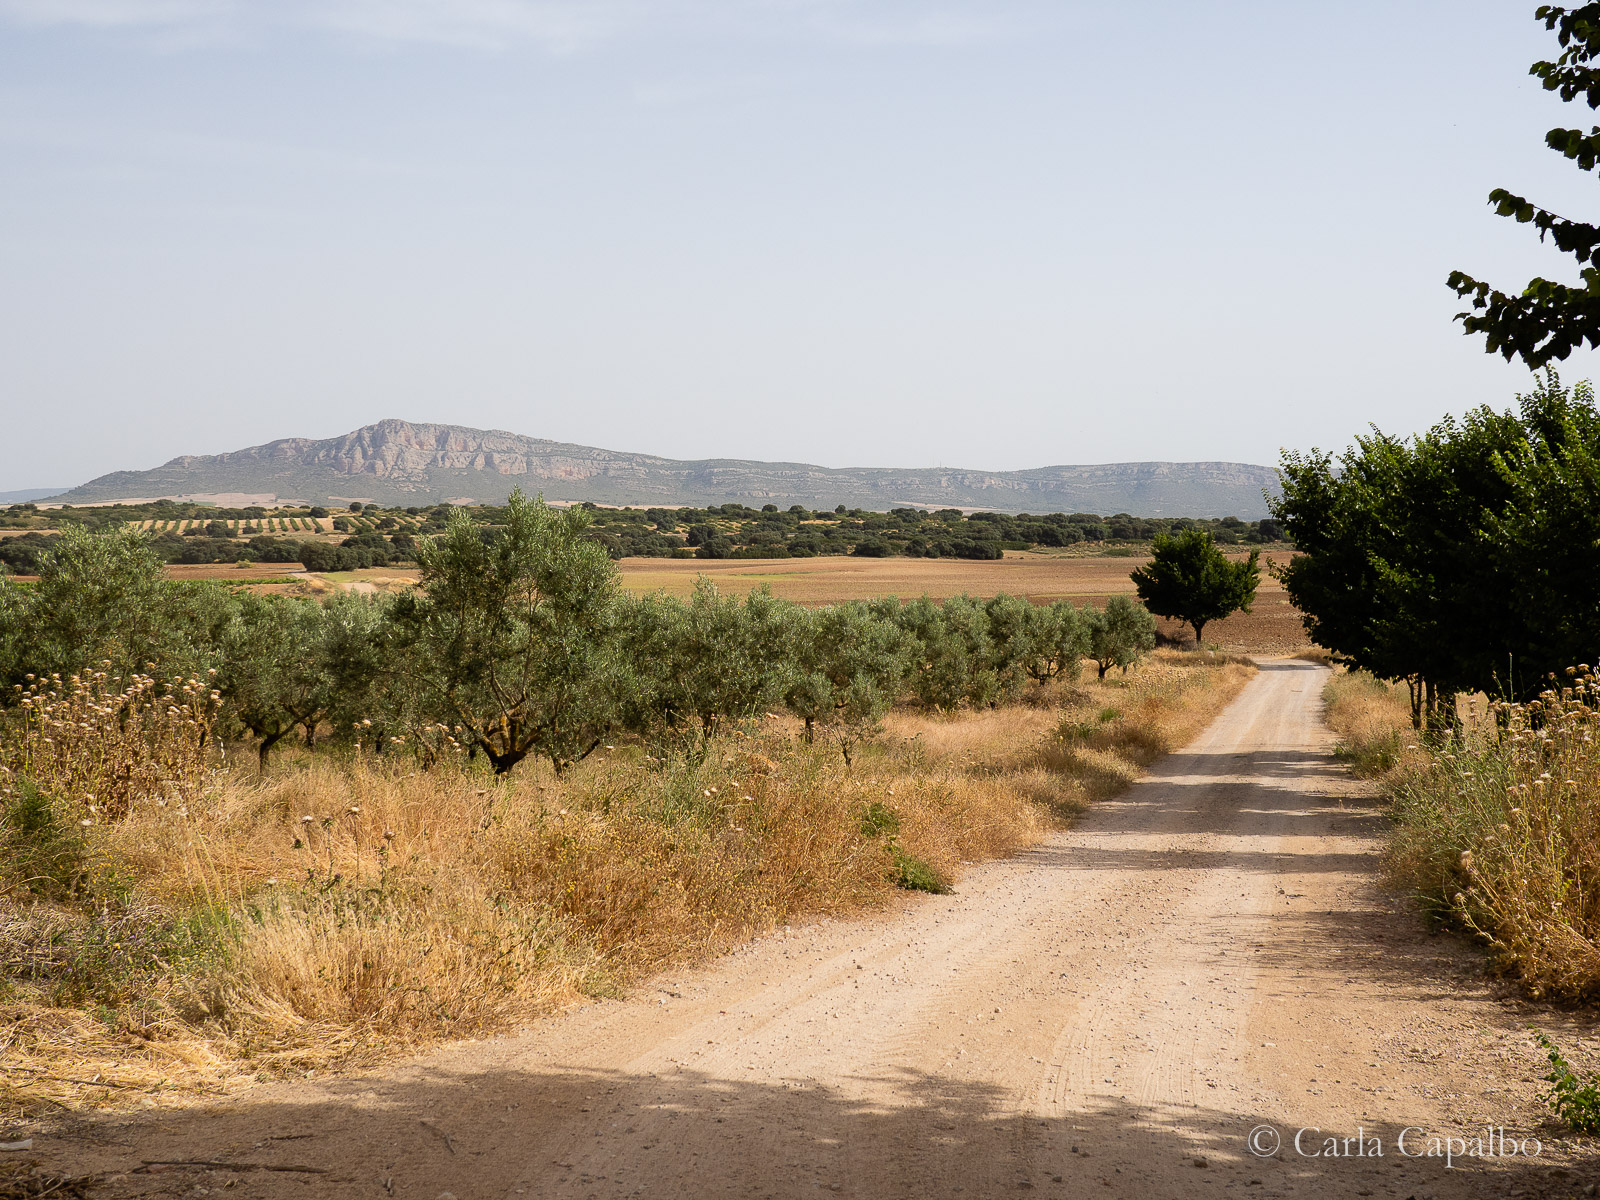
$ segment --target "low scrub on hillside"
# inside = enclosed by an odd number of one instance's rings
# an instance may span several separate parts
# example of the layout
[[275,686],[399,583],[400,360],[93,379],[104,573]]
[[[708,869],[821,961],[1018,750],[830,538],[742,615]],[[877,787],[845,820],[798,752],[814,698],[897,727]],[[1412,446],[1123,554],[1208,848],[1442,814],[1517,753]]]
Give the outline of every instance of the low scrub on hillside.
[[1501,967],[1519,978],[1530,993],[1576,1000],[1600,995],[1600,746],[1600,683],[1585,665],[1551,681],[1544,692],[1529,703],[1467,702],[1454,735],[1435,744],[1417,739],[1410,728],[1411,706],[1406,690],[1358,673],[1337,675],[1328,688],[1328,721],[1343,736],[1343,750],[1356,769],[1377,779],[1394,804],[1389,863],[1396,879],[1415,889],[1432,911],[1485,941]]
[[[936,891],[958,885],[962,864],[1019,850],[1055,820],[1125,786],[1150,759],[1190,738],[1249,677],[1249,666],[1163,652],[1106,681],[1053,678],[1031,687],[1023,704],[949,714],[901,706],[885,716],[883,733],[845,758],[788,714],[723,725],[686,754],[636,739],[611,743],[557,775],[547,761],[495,778],[482,757],[378,754],[360,744],[314,753],[296,747],[265,775],[208,739],[204,755],[188,751],[214,719],[212,693],[198,677],[162,693],[138,680],[121,688],[98,676],[31,691],[25,721],[11,722],[0,784],[0,954],[7,1049],[0,1090],[10,1115],[85,1104],[152,1103],[427,1042],[499,1029],[582,996],[615,995],[652,968],[698,959],[792,919],[870,909],[908,888]],[[137,773],[162,752],[159,771]]]

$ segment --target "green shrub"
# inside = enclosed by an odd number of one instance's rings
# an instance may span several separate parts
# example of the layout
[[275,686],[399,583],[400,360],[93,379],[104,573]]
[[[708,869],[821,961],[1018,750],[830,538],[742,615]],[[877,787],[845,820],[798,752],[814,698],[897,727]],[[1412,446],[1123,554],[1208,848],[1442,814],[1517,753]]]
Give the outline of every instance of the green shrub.
[[1593,1076],[1582,1082],[1550,1038],[1536,1031],[1535,1039],[1546,1052],[1552,1069],[1545,1077],[1553,1086],[1546,1102],[1573,1132],[1587,1134],[1600,1133],[1600,1078]]
[[951,889],[947,882],[926,862],[907,853],[898,847],[894,847],[891,877],[897,886],[907,890],[921,891],[941,895],[950,893]]
[[0,811],[0,843],[4,848],[6,883],[46,899],[65,900],[79,893],[87,871],[88,847],[75,805],[71,808],[38,789],[31,781],[20,779],[6,787],[10,794],[0,794],[5,802]]

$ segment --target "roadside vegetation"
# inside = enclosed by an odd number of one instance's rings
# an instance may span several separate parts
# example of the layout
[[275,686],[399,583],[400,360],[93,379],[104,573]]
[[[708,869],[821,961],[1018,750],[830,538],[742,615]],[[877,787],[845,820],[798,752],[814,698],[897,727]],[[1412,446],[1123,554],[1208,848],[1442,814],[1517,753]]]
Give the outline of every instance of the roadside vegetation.
[[1282,494],[1272,508],[1300,552],[1278,573],[1312,640],[1348,667],[1328,688],[1328,716],[1354,769],[1378,780],[1392,803],[1391,870],[1433,913],[1485,942],[1500,965],[1534,995],[1580,1000],[1600,996],[1600,769],[1600,687],[1587,660],[1600,643],[1600,505],[1600,411],[1589,383],[1568,388],[1549,370],[1511,412],[1482,407],[1406,440],[1374,432],[1340,455],[1285,453]]
[[1338,673],[1327,688],[1328,720],[1342,738],[1342,752],[1358,772],[1376,779],[1393,805],[1388,865],[1397,882],[1414,891],[1436,918],[1455,925],[1484,943],[1501,969],[1519,979],[1530,995],[1584,1001],[1600,995],[1600,818],[1593,801],[1600,788],[1600,683],[1588,664],[1564,672],[1528,702],[1462,700],[1450,738],[1419,738],[1411,728],[1411,699],[1407,689],[1358,672]]
[[493,530],[461,511],[418,549],[422,584],[395,597],[334,594],[322,602],[165,581],[145,534],[67,529],[28,589],[0,584],[0,666],[8,688],[0,719],[0,938],[7,1051],[0,1078],[9,1111],[151,1099],[342,1062],[435,1039],[495,1030],[578,997],[613,995],[663,963],[691,961],[791,919],[871,908],[906,890],[940,891],[958,884],[962,864],[1014,851],[1087,803],[1120,790],[1154,757],[1191,737],[1248,678],[1250,667],[1213,656],[1154,653],[1151,616],[1125,599],[1114,614],[1016,599],[886,600],[808,609],[759,593],[735,600],[704,584],[687,601],[622,593],[606,549],[585,536],[585,515],[514,498]]

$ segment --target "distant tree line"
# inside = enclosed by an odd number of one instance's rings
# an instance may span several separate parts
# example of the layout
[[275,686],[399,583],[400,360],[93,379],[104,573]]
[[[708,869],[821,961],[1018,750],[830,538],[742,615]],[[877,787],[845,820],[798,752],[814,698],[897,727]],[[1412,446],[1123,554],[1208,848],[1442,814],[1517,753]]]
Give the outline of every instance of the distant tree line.
[[884,513],[839,506],[831,511],[812,511],[795,504],[785,511],[770,503],[757,510],[738,502],[709,508],[602,509],[591,505],[592,535],[615,557],[779,558],[829,555],[937,557],[996,560],[1007,550],[1068,547],[1082,543],[1147,542],[1159,534],[1190,528],[1205,529],[1223,544],[1276,542],[1282,531],[1272,520],[1248,522],[1235,518],[1140,518],[1125,514],[1103,517],[1089,513],[1036,515],[899,508]]
[[163,562],[188,565],[245,562],[300,564],[318,572],[413,564],[416,539],[443,531],[450,505],[386,509],[355,502],[331,516],[333,536],[281,531],[286,525],[298,530],[330,517],[329,509],[317,507],[267,509],[259,506],[225,509],[191,503],[159,501],[144,505],[119,505],[79,509],[67,508],[42,512],[34,505],[16,505],[5,511],[9,525],[30,531],[0,540],[0,570],[22,575],[34,574],[41,557],[53,546],[62,529],[106,530],[152,522],[149,546]]
[[488,526],[467,510],[451,511],[442,534],[415,545],[422,585],[393,597],[338,594],[324,600],[246,593],[211,584],[165,580],[151,540],[131,530],[66,528],[36,564],[39,581],[26,587],[0,581],[0,673],[7,705],[82,671],[213,679],[226,735],[252,739],[263,764],[286,738],[314,745],[326,737],[385,753],[415,754],[426,765],[445,753],[477,754],[502,773],[529,757],[546,758],[559,772],[618,735],[634,735],[667,753],[693,753],[726,726],[783,707],[798,716],[808,737],[833,739],[848,760],[891,704],[910,700],[940,710],[998,705],[1051,678],[1075,678],[1085,657],[1105,672],[1130,666],[1154,645],[1154,619],[1126,596],[1102,608],[1031,604],[1018,597],[886,600],[809,609],[760,591],[734,598],[702,580],[688,600],[624,593],[606,547],[591,536],[591,512],[557,509],[514,495]]
[[[389,535],[367,532],[337,540],[297,540],[291,537],[258,534],[239,539],[200,532],[193,534],[161,533],[145,538],[152,554],[165,564],[197,565],[243,562],[301,564],[311,571],[325,572],[413,564],[416,538],[406,532]],[[62,534],[29,532],[0,540],[0,573],[36,575],[44,559],[58,544]]]
[[[708,508],[608,508],[583,504],[591,519],[584,536],[600,544],[611,557],[780,558],[834,555],[998,559],[1008,550],[1043,549],[1110,543],[1147,543],[1159,536],[1202,530],[1219,545],[1257,545],[1282,540],[1283,530],[1275,519],[1246,522],[1237,518],[1142,518],[1120,513],[1107,517],[1087,513],[1034,515],[901,508],[885,513],[839,507],[830,511],[730,503]],[[14,505],[0,516],[0,526],[40,532],[74,526],[94,530],[135,522],[157,522],[152,545],[165,561],[174,563],[303,562],[313,571],[412,563],[416,539],[442,532],[453,506],[394,507],[354,504],[332,516],[333,534],[347,535],[335,546],[326,535],[304,538],[265,528],[286,518],[330,517],[324,508],[212,508],[194,503],[161,502],[41,511],[33,505]],[[0,540],[0,564],[21,575],[44,543],[35,540],[11,549],[13,538]],[[505,506],[484,505],[467,508],[473,522],[491,530],[503,523]]]
[[83,506],[64,505],[43,509],[33,502],[12,505],[0,510],[0,527],[15,528],[77,526],[96,531],[131,523],[193,521],[251,525],[277,518],[332,518],[337,530],[341,521],[379,523],[386,518],[397,524],[431,523],[438,531],[451,507],[447,504],[387,507],[356,502],[330,508],[326,506],[297,504],[268,507],[259,505],[227,507],[194,501],[176,501],[164,499],[147,502]]

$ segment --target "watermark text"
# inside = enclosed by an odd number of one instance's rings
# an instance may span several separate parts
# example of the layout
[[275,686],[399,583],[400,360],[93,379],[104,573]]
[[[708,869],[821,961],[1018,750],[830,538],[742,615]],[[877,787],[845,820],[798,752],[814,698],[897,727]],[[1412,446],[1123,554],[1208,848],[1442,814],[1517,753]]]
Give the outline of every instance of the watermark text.
[[1438,1160],[1448,1170],[1473,1162],[1514,1158],[1536,1158],[1544,1152],[1542,1142],[1536,1137],[1519,1138],[1498,1125],[1462,1133],[1440,1133],[1410,1125],[1389,1136],[1369,1132],[1358,1126],[1353,1135],[1339,1136],[1315,1127],[1281,1129],[1267,1123],[1252,1128],[1245,1139],[1248,1151],[1256,1157],[1293,1156],[1306,1159],[1395,1158]]

